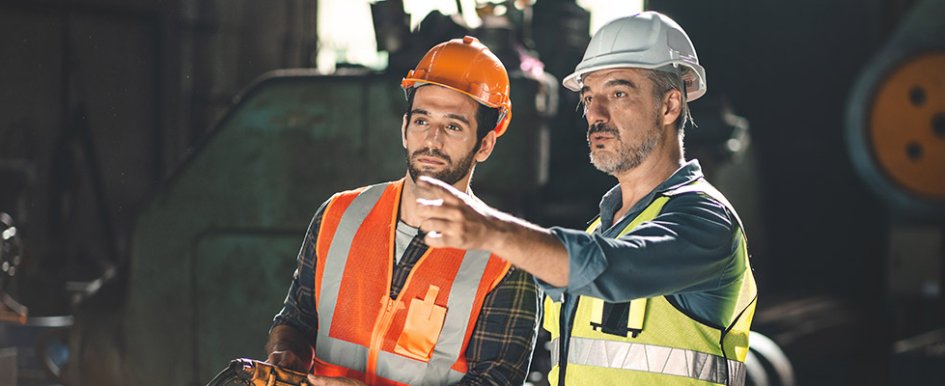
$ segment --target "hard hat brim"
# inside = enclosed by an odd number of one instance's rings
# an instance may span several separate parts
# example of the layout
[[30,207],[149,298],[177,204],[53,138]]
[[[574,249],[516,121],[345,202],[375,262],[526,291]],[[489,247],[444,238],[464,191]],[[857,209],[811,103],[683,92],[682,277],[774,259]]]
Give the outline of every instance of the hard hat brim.
[[705,80],[704,69],[700,66],[696,67],[689,63],[683,63],[672,61],[650,65],[644,64],[636,64],[630,65],[624,61],[617,63],[608,63],[602,60],[601,63],[595,64],[579,69],[564,78],[562,85],[569,90],[580,93],[582,86],[581,78],[585,75],[597,71],[609,69],[623,68],[634,69],[632,68],[654,70],[676,64],[688,67],[696,73],[697,82],[694,82],[694,87],[687,88],[687,102],[691,102],[699,98],[704,95],[707,89]]
[[471,98],[476,102],[491,108],[500,108],[504,105],[491,103],[471,93],[449,85],[427,79],[407,78],[403,78],[401,85],[403,89],[416,88],[426,85],[437,85],[465,95]]

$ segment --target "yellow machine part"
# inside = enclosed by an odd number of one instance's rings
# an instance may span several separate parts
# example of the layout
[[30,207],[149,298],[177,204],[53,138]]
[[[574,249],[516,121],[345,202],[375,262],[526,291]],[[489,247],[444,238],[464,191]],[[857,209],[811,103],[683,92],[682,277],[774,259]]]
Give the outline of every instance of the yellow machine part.
[[925,54],[908,59],[894,69],[876,89],[869,118],[868,138],[876,161],[890,178],[902,187],[916,195],[936,200],[945,199],[945,70],[945,52]]

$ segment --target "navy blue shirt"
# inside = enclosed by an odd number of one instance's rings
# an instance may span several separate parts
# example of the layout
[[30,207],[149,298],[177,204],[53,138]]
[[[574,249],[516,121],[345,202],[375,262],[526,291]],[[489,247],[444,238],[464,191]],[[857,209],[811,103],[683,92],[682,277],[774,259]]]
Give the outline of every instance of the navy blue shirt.
[[600,202],[601,226],[590,235],[584,231],[554,227],[550,229],[567,249],[569,257],[569,279],[567,288],[551,286],[539,280],[539,284],[553,301],[564,301],[561,311],[561,359],[564,366],[578,295],[592,296],[611,302],[624,302],[639,298],[663,296],[691,317],[713,326],[726,326],[729,322],[726,310],[731,310],[731,301],[736,298],[739,290],[736,280],[744,273],[744,267],[735,263],[740,239],[736,236],[737,222],[735,216],[720,202],[704,194],[680,194],[668,200],[656,218],[642,223],[625,235],[617,237],[624,228],[662,193],[687,184],[704,177],[697,160],[687,163],[633,206],[620,220],[612,218],[622,205],[622,196],[619,184],[607,192]]

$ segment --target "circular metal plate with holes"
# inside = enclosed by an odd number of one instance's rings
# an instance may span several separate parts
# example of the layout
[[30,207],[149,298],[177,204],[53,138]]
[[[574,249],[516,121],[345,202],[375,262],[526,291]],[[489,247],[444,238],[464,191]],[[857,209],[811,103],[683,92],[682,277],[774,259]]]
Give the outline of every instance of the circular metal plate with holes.
[[914,219],[940,221],[945,218],[945,71],[945,51],[940,47],[919,47],[904,43],[890,45],[879,53],[859,77],[848,102],[846,125],[846,140],[854,166],[860,176],[878,196],[886,202],[896,215]]
[[945,53],[932,53],[910,58],[891,71],[885,80],[880,83],[874,95],[868,126],[868,141],[877,164],[892,181],[910,194],[929,200],[945,200],[945,71]]

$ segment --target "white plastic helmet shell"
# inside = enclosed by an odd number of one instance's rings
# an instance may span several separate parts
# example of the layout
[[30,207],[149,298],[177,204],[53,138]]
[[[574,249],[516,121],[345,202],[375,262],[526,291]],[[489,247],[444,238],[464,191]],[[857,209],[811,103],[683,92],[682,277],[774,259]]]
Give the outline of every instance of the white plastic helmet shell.
[[585,74],[603,69],[618,68],[632,68],[659,69],[666,66],[683,67],[681,73],[687,89],[687,101],[696,100],[706,92],[705,70],[699,63],[694,47],[685,31],[673,20],[659,12],[647,11],[612,21],[602,27],[592,38],[581,62],[576,66],[575,71],[564,79],[563,85],[573,91],[578,91],[583,87],[582,78]]

